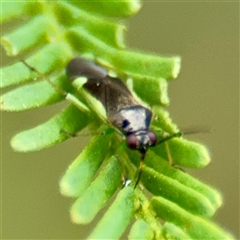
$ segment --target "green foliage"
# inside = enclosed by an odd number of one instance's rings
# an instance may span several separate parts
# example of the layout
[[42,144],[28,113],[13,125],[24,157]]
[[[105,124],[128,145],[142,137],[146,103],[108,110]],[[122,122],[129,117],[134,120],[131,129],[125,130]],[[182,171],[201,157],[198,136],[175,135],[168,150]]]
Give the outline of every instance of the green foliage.
[[[60,182],[61,194],[77,198],[70,211],[72,220],[76,223],[85,224],[91,222],[99,211],[117,194],[113,202],[88,238],[93,239],[119,239],[135,216],[129,235],[129,239],[233,239],[229,234],[208,220],[222,204],[222,197],[217,191],[180,170],[169,165],[169,151],[174,163],[180,166],[196,168],[204,167],[210,162],[209,153],[204,146],[179,137],[168,141],[168,152],[165,144],[158,145],[147,152],[141,182],[148,191],[152,193],[152,197],[147,197],[139,186],[135,189],[130,185],[121,190],[121,178],[124,173],[131,179],[135,179],[139,161],[139,153],[128,149],[117,131],[110,126],[98,106],[98,101],[81,89],[75,90],[66,79],[64,69],[68,61],[75,56],[82,56],[96,61],[105,66],[110,72],[122,78],[140,101],[144,101],[152,109],[154,116],[151,127],[158,133],[160,139],[164,137],[163,132],[170,134],[178,132],[176,125],[172,123],[168,113],[162,108],[169,103],[167,92],[168,80],[177,77],[180,67],[180,57],[161,57],[125,49],[124,36],[125,26],[121,20],[136,13],[140,8],[140,3],[136,0],[130,1],[107,1],[103,2],[89,1],[54,1],[45,3],[41,1],[7,2],[2,3],[2,24],[11,23],[16,26],[1,37],[1,43],[9,56],[23,58],[30,68],[23,61],[1,68],[1,88],[16,87],[1,96],[1,109],[5,111],[22,111],[57,103],[65,98],[70,101],[70,105],[61,112],[46,122],[36,127],[17,134],[11,141],[12,146],[16,151],[26,152],[40,150],[64,141],[71,136],[65,133],[75,134],[88,126],[92,132],[99,133],[92,137],[91,141],[69,167]],[[63,97],[62,91],[72,94]],[[142,87],[147,83],[148,88]],[[160,223],[159,218],[165,222]]]

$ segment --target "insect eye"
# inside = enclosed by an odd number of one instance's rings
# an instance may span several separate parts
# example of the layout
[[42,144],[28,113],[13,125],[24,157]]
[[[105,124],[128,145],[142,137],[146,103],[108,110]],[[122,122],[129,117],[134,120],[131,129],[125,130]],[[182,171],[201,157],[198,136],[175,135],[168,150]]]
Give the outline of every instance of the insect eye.
[[126,141],[128,147],[132,149],[137,149],[139,146],[139,137],[135,135],[137,134],[132,133],[134,134],[129,134],[131,135],[127,136]]
[[151,131],[148,131],[149,145],[150,146],[155,145],[157,141],[157,137],[155,133]]

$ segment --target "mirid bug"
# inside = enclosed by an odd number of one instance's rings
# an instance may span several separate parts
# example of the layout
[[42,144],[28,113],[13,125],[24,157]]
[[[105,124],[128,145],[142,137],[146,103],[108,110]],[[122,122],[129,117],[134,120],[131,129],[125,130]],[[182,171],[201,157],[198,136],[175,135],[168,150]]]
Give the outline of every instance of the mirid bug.
[[[138,184],[141,177],[143,164],[147,150],[149,148],[166,141],[172,138],[181,136],[180,131],[171,135],[168,135],[159,141],[155,132],[150,130],[150,126],[152,118],[152,111],[135,100],[131,92],[121,79],[109,75],[107,70],[101,66],[91,61],[81,58],[74,58],[66,65],[66,74],[70,81],[75,85],[75,80],[83,77],[85,81],[81,86],[95,98],[100,101],[106,112],[108,122],[121,132],[126,137],[126,144],[130,149],[137,150],[140,154],[140,162],[138,175],[135,184],[135,188]],[[45,78],[50,84],[53,87],[68,100],[84,111],[88,112],[90,110],[73,95],[59,88],[47,78]],[[40,72],[23,61],[24,64],[34,71],[38,73],[43,77],[44,77]],[[129,182],[125,185],[129,184]]]
[[[126,136],[126,145],[131,149],[137,150],[141,153],[139,172],[135,185],[136,187],[141,177],[142,169],[142,165],[148,148],[160,143],[159,141],[157,144],[157,137],[155,133],[149,129],[152,117],[152,113],[151,110],[143,106],[135,100],[132,94],[125,84],[118,78],[109,76],[107,71],[102,67],[85,59],[79,58],[75,58],[69,62],[66,68],[66,74],[71,81],[79,77],[84,77],[88,79],[83,85],[84,90],[85,89],[101,102],[106,111],[109,122]],[[180,133],[177,133],[162,140],[161,142],[180,135]]]

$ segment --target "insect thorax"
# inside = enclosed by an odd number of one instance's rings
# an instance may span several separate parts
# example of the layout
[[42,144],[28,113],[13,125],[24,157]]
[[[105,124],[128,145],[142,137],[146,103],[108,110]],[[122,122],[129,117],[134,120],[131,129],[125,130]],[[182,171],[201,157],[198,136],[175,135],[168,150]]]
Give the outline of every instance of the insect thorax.
[[112,124],[118,128],[127,136],[130,134],[141,131],[148,131],[151,120],[152,114],[150,110],[140,105],[136,105],[136,106],[127,107],[122,109],[112,116],[111,116],[110,120]]

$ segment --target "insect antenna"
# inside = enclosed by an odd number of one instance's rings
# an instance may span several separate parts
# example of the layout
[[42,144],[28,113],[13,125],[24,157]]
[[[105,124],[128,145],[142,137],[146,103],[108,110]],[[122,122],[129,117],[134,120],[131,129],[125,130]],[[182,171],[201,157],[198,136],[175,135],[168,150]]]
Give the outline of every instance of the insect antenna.
[[52,87],[59,93],[64,96],[66,100],[67,100],[78,108],[84,112],[89,115],[89,109],[86,105],[79,101],[79,99],[77,98],[72,94],[65,91],[59,87],[54,83],[47,77],[39,71],[34,67],[28,64],[25,60],[21,60],[29,69],[35,72],[42,78],[47,81],[50,85]]
[[156,143],[156,145],[158,145],[169,140],[173,138],[182,136],[184,134],[181,132],[178,132],[174,133],[170,135],[168,135]]
[[46,80],[54,89],[66,98],[66,97],[68,94],[68,93],[64,91],[55,84],[48,78],[38,70],[34,67],[28,64],[25,60],[21,60],[21,62],[25,65],[32,71],[36,72],[41,78]]

